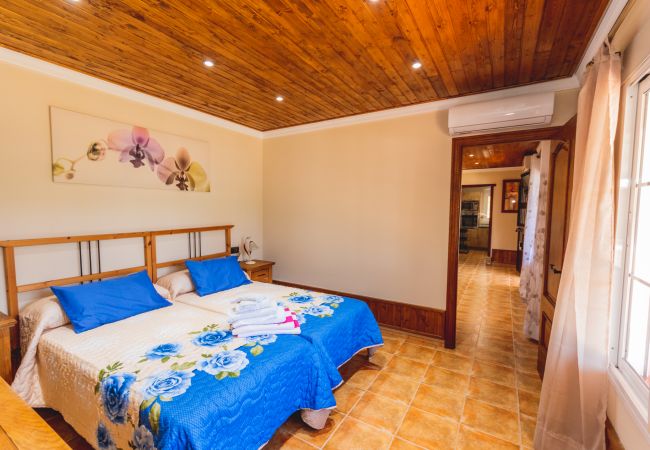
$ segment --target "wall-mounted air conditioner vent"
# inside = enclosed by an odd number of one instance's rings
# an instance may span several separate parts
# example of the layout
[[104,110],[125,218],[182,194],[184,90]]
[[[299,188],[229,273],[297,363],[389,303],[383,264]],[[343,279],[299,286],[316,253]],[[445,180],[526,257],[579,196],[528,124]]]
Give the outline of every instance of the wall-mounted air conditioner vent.
[[450,134],[454,136],[473,133],[486,133],[502,131],[514,128],[546,125],[551,123],[554,105],[554,93],[533,94],[457,106],[450,108],[448,121]]

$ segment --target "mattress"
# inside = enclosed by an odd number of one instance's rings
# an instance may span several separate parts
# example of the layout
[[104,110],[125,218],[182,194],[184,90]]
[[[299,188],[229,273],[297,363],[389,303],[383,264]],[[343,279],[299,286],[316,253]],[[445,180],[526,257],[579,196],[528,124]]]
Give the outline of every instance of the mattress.
[[382,335],[374,316],[365,302],[355,299],[267,283],[254,282],[232,289],[201,297],[194,292],[178,296],[175,301],[222,314],[227,314],[231,301],[240,297],[253,296],[268,296],[296,313],[301,324],[301,337],[313,345],[321,357],[329,375],[332,387],[338,386],[342,380],[337,369],[357,353],[364,349],[377,347],[383,345]]
[[267,336],[244,339],[235,338],[227,332],[223,313],[195,308],[182,302],[170,306],[78,334],[68,324],[42,333],[38,345],[38,375],[44,404],[61,412],[65,419],[95,448],[224,449],[258,449],[292,413],[299,409],[322,410],[335,406],[328,377],[320,357],[311,345],[296,336]]

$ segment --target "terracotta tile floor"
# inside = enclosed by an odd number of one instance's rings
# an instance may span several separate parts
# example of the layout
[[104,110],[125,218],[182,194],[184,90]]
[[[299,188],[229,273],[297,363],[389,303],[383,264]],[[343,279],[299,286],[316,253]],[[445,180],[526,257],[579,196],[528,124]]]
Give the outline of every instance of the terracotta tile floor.
[[525,309],[518,295],[519,277],[512,266],[485,265],[485,253],[473,252],[460,256],[457,350],[444,349],[441,341],[383,328],[385,346],[370,360],[358,355],[341,369],[346,383],[335,392],[337,407],[324,430],[313,431],[293,416],[279,431],[266,449],[312,449],[316,448],[349,450],[410,449],[531,449],[541,384],[536,368],[537,346],[526,339],[521,332]]

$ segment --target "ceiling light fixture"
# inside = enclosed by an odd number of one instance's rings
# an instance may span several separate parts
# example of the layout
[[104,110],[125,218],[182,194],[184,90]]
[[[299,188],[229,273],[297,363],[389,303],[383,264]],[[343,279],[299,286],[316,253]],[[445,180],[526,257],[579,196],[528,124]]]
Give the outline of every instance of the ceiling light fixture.
[[422,63],[418,61],[415,61],[412,65],[411,67],[416,70],[421,68],[422,67]]
[[473,154],[469,154],[469,157],[473,157],[476,155]]
[[479,162],[475,162],[474,165],[479,165]]
[[208,59],[205,59],[203,63],[206,67],[210,68],[214,66],[214,62]]
[[277,96],[276,96],[275,100],[278,102],[282,102],[284,101],[284,97],[279,95]]

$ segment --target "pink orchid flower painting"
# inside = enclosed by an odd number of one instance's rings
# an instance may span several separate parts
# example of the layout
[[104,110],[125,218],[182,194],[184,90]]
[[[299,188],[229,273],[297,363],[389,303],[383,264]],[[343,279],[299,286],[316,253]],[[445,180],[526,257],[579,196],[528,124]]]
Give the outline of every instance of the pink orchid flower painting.
[[108,142],[109,148],[120,152],[120,162],[130,162],[135,169],[145,165],[145,160],[152,172],[158,164],[163,161],[165,154],[164,150],[156,140],[149,135],[149,131],[145,128],[135,126],[130,130],[123,129],[111,132],[108,137]]
[[[52,146],[52,175],[55,182],[149,188],[184,191],[210,192],[211,188],[208,174],[205,169],[210,157],[210,148],[207,142],[104,119],[51,106]],[[142,170],[143,166],[150,170]]]

